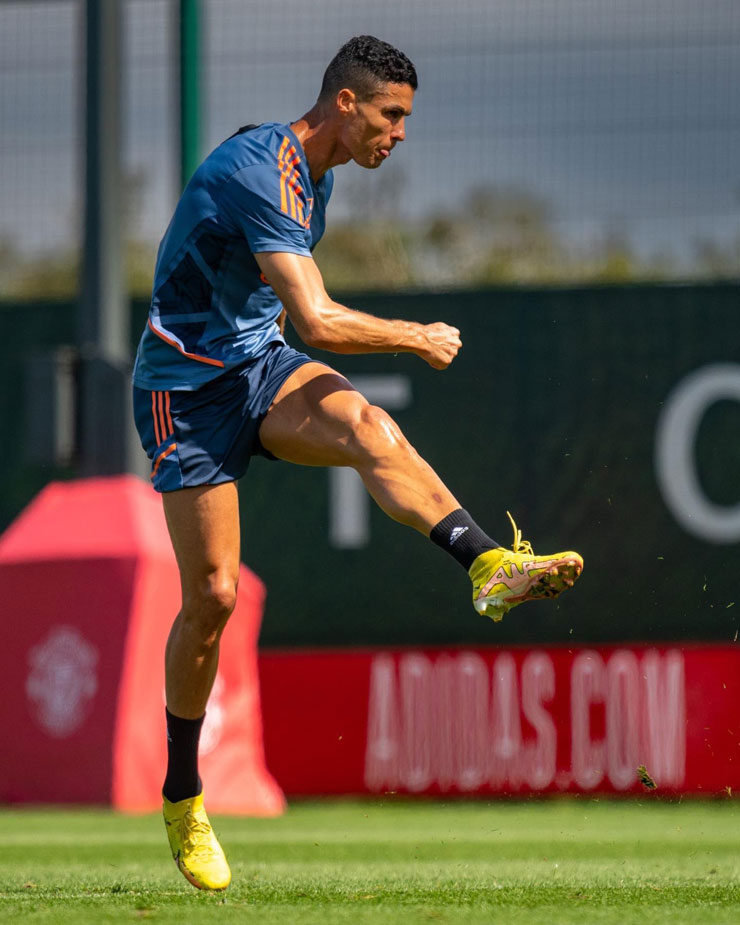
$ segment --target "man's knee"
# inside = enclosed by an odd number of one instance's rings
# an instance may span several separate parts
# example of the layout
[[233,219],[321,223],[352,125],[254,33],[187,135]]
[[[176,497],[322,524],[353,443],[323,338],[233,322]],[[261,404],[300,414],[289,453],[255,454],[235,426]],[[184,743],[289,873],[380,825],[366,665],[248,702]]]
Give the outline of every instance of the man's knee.
[[214,572],[203,579],[186,586],[183,595],[183,619],[195,626],[203,637],[204,642],[216,641],[236,606],[237,579],[229,574]]
[[399,427],[389,414],[382,409],[371,404],[365,404],[359,409],[354,422],[354,436],[356,445],[362,455],[375,459],[385,458],[397,454],[406,454],[413,451]]

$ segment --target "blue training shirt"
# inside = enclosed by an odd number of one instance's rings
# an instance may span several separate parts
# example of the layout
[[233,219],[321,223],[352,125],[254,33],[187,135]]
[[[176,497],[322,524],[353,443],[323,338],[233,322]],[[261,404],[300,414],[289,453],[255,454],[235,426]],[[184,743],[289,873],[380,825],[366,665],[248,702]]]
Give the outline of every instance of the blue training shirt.
[[253,255],[262,252],[287,252],[309,256],[325,230],[325,209],[332,190],[333,176],[330,170],[316,183],[312,181],[301,144],[287,124],[268,123],[241,131],[218,146],[198,168],[183,193],[158,251],[149,319],[138,348],[134,372],[134,385],[149,390],[195,389],[234,366],[261,353],[270,342],[284,342],[276,323],[283,306],[262,274]]

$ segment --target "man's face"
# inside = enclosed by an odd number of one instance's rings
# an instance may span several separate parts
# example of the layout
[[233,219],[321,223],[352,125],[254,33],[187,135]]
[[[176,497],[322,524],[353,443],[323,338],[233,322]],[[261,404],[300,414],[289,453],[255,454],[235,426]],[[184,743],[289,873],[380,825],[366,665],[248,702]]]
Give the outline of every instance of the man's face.
[[411,114],[414,91],[409,84],[386,83],[370,101],[359,102],[350,91],[341,91],[350,95],[352,99],[347,99],[342,135],[342,141],[351,159],[361,166],[372,169],[379,167],[389,156],[394,146],[405,138],[405,118]]

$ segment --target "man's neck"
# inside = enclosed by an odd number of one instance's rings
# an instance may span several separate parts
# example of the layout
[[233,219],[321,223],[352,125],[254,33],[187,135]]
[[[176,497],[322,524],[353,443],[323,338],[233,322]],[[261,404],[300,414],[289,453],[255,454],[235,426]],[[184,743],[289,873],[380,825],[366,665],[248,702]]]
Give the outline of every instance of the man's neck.
[[351,159],[349,154],[339,140],[336,122],[317,104],[303,116],[290,126],[303,147],[312,180],[316,182],[332,167],[346,163]]

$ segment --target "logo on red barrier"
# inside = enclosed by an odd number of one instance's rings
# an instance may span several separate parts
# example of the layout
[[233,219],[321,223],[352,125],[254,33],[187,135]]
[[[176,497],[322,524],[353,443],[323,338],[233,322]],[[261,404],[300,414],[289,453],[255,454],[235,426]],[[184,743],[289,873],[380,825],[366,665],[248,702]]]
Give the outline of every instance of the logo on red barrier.
[[661,785],[679,787],[685,780],[686,748],[686,706],[684,660],[680,650],[636,652],[621,648],[605,658],[596,650],[579,652],[569,666],[558,667],[549,652],[531,651],[519,663],[512,653],[502,652],[490,661],[473,652],[442,654],[434,660],[422,653],[378,654],[372,660],[365,760],[365,785],[373,792],[400,789],[418,793],[433,788],[469,792],[486,789],[593,789],[607,781],[618,792],[635,786],[637,765],[646,765]]
[[98,687],[97,674],[98,652],[74,626],[57,626],[50,631],[43,641],[32,648],[28,654],[29,674],[26,681],[26,693],[39,726],[50,735],[60,739],[69,736],[82,725],[89,712]]

